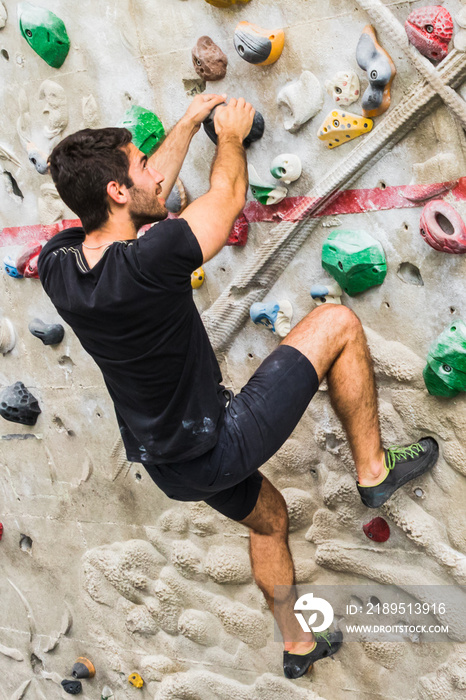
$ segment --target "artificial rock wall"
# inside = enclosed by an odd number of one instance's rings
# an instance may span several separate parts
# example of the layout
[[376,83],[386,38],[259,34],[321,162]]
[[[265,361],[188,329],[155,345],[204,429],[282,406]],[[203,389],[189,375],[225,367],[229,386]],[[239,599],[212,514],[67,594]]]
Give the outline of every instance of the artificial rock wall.
[[[248,533],[202,504],[176,504],[159,492],[140,465],[124,461],[112,408],[99,372],[67,326],[62,344],[46,347],[27,330],[30,319],[59,320],[36,279],[13,279],[1,271],[0,278],[0,316],[13,322],[17,345],[0,359],[0,389],[21,380],[39,400],[42,412],[34,428],[0,420],[0,519],[5,529],[0,546],[0,700],[67,698],[59,686],[80,654],[92,658],[98,674],[85,683],[82,698],[97,699],[107,684],[117,698],[278,700],[455,699],[466,696],[466,654],[462,638],[429,645],[420,640],[346,645],[336,657],[317,663],[311,677],[293,683],[282,678],[281,646],[273,641],[273,620],[252,580],[247,555]],[[131,103],[154,110],[168,129],[182,116],[193,94],[205,88],[191,65],[191,49],[201,35],[208,34],[229,57],[226,79],[206,89],[247,98],[265,116],[265,136],[248,150],[249,161],[265,175],[273,157],[285,151],[300,154],[304,175],[290,187],[289,195],[327,196],[346,188],[391,192],[390,187],[455,181],[466,174],[465,121],[457,102],[445,107],[445,92],[405,50],[380,1],[357,0],[257,0],[225,11],[198,0],[104,0],[100,3],[40,0],[64,20],[72,46],[61,69],[51,68],[34,53],[19,32],[14,1],[5,0],[0,40],[0,238],[2,258],[52,229],[37,229],[75,216],[57,198],[49,175],[37,173],[27,156],[45,157],[59,138],[80,128],[114,125]],[[336,228],[366,230],[382,243],[389,264],[385,284],[343,301],[357,313],[367,329],[378,380],[384,444],[409,442],[428,432],[440,441],[442,457],[433,471],[402,490],[380,510],[391,526],[391,538],[383,544],[369,541],[361,528],[374,515],[362,506],[355,487],[355,473],[343,432],[330,406],[324,384],[292,436],[264,470],[289,503],[292,547],[299,583],[466,583],[465,448],[466,405],[463,394],[450,400],[428,396],[421,376],[428,347],[453,318],[466,318],[464,255],[446,255],[429,248],[419,234],[420,201],[311,218],[302,223],[251,222],[246,247],[227,247],[205,267],[207,282],[194,294],[220,357],[225,385],[238,391],[277,343],[277,337],[244,319],[252,300],[289,298],[294,308],[293,324],[313,308],[309,287],[324,277],[320,260],[322,241]],[[277,91],[309,69],[322,85],[338,71],[352,69],[359,74],[363,91],[368,81],[354,59],[361,28],[371,21],[397,66],[390,110],[378,119],[372,133],[332,151],[316,138],[317,127],[336,104],[326,92],[320,112],[295,133],[285,131]],[[285,30],[285,50],[277,63],[266,68],[249,65],[235,53],[231,36],[242,19]],[[191,200],[206,191],[214,147],[202,131],[195,138],[181,175]],[[466,97],[466,55],[454,49],[439,70],[444,84]],[[424,2],[385,3],[391,15],[403,23],[410,11]],[[127,676],[137,670],[146,682],[142,691],[128,685]],[[444,0],[453,17],[463,8],[459,0]]]

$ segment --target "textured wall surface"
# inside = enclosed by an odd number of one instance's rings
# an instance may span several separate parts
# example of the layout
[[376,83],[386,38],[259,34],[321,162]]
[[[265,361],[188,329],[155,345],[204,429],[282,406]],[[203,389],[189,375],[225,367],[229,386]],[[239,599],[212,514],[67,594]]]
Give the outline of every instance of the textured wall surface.
[[[20,379],[38,399],[42,412],[34,428],[0,420],[0,520],[5,527],[0,547],[0,700],[66,698],[59,684],[80,654],[93,659],[98,675],[86,683],[82,697],[96,700],[107,683],[118,698],[274,700],[455,699],[466,697],[466,651],[462,641],[426,644],[419,640],[345,645],[336,657],[317,663],[311,677],[290,683],[281,676],[281,645],[273,641],[273,620],[250,576],[247,532],[202,504],[171,503],[153,484],[141,466],[125,462],[112,407],[99,372],[68,326],[62,344],[45,347],[26,328],[34,317],[53,323],[59,319],[36,279],[14,279],[0,272],[0,317],[11,319],[17,336],[14,350],[0,357],[0,390]],[[376,0],[254,0],[238,9],[220,10],[200,0],[82,0],[40,0],[66,22],[71,50],[61,69],[51,68],[35,54],[19,33],[15,2],[5,0],[6,24],[0,31],[0,200],[1,256],[16,255],[23,243],[42,235],[26,227],[74,218],[57,197],[49,174],[39,174],[28,159],[32,152],[46,156],[57,139],[80,128],[114,125],[131,103],[154,110],[168,129],[181,117],[200,83],[191,63],[191,49],[202,34],[209,35],[229,57],[227,77],[206,89],[245,97],[265,115],[265,137],[249,149],[248,159],[265,176],[274,156],[287,151],[301,155],[304,176],[290,186],[289,195],[328,196],[347,187],[383,190],[395,186],[453,181],[466,174],[464,97],[466,92],[466,54],[453,50],[432,77],[408,51]],[[384,245],[389,270],[384,285],[343,301],[358,314],[366,328],[376,368],[384,444],[404,443],[429,432],[440,441],[442,456],[433,471],[401,490],[381,510],[393,533],[385,544],[368,541],[361,526],[373,516],[361,503],[355,487],[355,471],[341,427],[330,406],[324,384],[290,439],[263,469],[287,500],[291,518],[291,542],[299,582],[329,584],[352,582],[466,584],[465,448],[466,402],[463,394],[447,400],[428,395],[421,375],[429,345],[454,317],[466,319],[465,258],[431,250],[418,233],[422,204],[309,219],[302,223],[251,222],[245,248],[226,248],[205,267],[207,282],[194,294],[220,357],[225,385],[238,391],[277,343],[277,338],[244,318],[252,300],[286,298],[294,304],[293,324],[314,307],[308,289],[323,278],[320,247],[332,229],[365,229]],[[364,90],[368,81],[354,59],[361,28],[371,21],[397,66],[390,110],[378,119],[372,133],[332,151],[316,138],[317,127],[336,104],[326,92],[322,110],[295,134],[285,131],[277,91],[309,69],[323,85],[339,70],[356,70]],[[236,54],[231,36],[240,19],[286,30],[284,55],[271,67],[253,67]],[[191,200],[206,191],[214,147],[202,131],[195,137],[181,176]],[[384,5],[401,23],[421,2],[398,1]],[[127,684],[127,675],[136,669],[146,681],[141,692]],[[455,17],[464,6],[457,0],[443,3]],[[360,102],[349,109],[360,114]]]

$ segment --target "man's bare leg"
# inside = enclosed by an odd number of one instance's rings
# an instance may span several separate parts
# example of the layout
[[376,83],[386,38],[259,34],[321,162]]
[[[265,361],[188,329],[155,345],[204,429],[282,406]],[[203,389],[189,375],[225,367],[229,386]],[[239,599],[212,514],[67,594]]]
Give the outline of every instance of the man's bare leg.
[[[377,396],[371,360],[362,326],[353,312],[343,306],[331,305],[320,307],[309,314],[293,329],[283,342],[296,348],[309,358],[316,370],[320,383],[326,375],[331,402],[347,433],[357,470],[359,483],[369,485],[378,481],[385,470],[377,409]],[[294,605],[296,598],[293,563],[288,545],[288,518],[284,499],[265,477],[254,511],[241,523],[250,528],[250,551],[253,574],[257,584],[262,591],[281,631],[286,650],[298,654],[303,654],[311,650],[315,642],[313,634],[302,630],[294,614]],[[277,600],[277,585],[290,586],[288,595]]]
[[[384,452],[382,447],[377,406],[377,393],[371,359],[362,325],[356,315],[346,307],[334,304],[319,307],[305,317],[288,335],[282,343],[296,348],[311,360],[320,383],[326,376],[331,402],[347,433],[357,471],[359,484],[369,486],[378,482],[388,471],[384,465]],[[315,644],[314,634],[303,632],[294,614],[296,598],[293,563],[288,545],[288,517],[284,499],[271,483],[264,477],[258,501],[251,514],[241,522],[250,528],[250,553],[254,577],[276,619],[282,634],[286,650],[295,654],[308,654]],[[290,586],[288,595],[281,596],[275,586]]]
[[[261,590],[271,611],[274,615],[281,632],[286,650],[298,650],[302,647],[306,652],[313,648],[314,640],[313,633],[304,633],[294,614],[294,605],[297,598],[294,586],[294,569],[291,555],[288,545],[288,515],[285,500],[278,490],[263,476],[259,498],[251,514],[240,522],[250,528],[250,555],[254,579]],[[284,586],[276,590],[275,586]]]
[[384,453],[381,442],[380,429],[377,406],[377,394],[371,358],[362,326],[356,315],[348,308],[340,305],[328,304],[317,308],[305,317],[288,335],[282,342],[298,349],[311,361],[318,375],[320,383],[326,375],[331,403],[347,434],[354,460],[360,484],[368,486],[378,483],[387,471],[383,464]]

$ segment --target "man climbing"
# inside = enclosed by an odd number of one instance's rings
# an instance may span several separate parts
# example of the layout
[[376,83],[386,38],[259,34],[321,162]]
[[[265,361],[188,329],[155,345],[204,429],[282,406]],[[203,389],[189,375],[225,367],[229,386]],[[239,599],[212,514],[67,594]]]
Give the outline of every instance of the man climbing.
[[[335,653],[342,644],[341,631],[330,632],[324,637],[303,632],[293,612],[296,597],[293,564],[288,545],[288,517],[285,502],[279,491],[258,470],[289,437],[325,376],[331,403],[346,430],[358,476],[357,488],[365,505],[378,508],[402,485],[430,469],[438,458],[438,444],[429,436],[410,446],[382,449],[374,375],[363,329],[355,313],[343,306],[324,304],[307,315],[263,362],[238,395],[224,389],[216,358],[193,300],[190,273],[215,256],[225,244],[233,224],[244,205],[248,183],[245,152],[242,143],[250,131],[255,111],[242,97],[218,108],[214,120],[218,141],[208,192],[189,205],[178,219],[167,220],[165,201],[181,168],[193,136],[212,109],[224,102],[224,96],[206,95],[196,97],[185,114],[152,157],[148,158],[133,145],[130,132],[122,128],[86,129],[66,137],[50,154],[50,171],[61,198],[80,218],[84,228],[71,228],[56,235],[44,247],[39,259],[39,274],[46,293],[101,370],[114,405],[128,460],[142,463],[155,483],[171,498],[182,501],[203,500],[219,512],[249,528],[253,575],[278,623],[285,643],[284,672],[290,679],[303,675],[315,661]],[[158,222],[138,239],[136,234],[143,225]]]

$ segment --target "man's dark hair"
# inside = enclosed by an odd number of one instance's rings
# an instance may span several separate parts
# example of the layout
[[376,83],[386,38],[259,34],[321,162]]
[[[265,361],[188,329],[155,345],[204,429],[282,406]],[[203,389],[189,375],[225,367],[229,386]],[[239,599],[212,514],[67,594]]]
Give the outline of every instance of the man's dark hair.
[[102,226],[109,218],[108,196],[106,190],[107,184],[113,180],[129,188],[134,184],[129,176],[129,160],[127,154],[122,148],[130,142],[132,137],[131,132],[124,128],[111,127],[98,129],[83,129],[64,138],[52,151],[49,157],[50,172],[60,197],[70,209],[78,215],[86,232],[90,232]]

